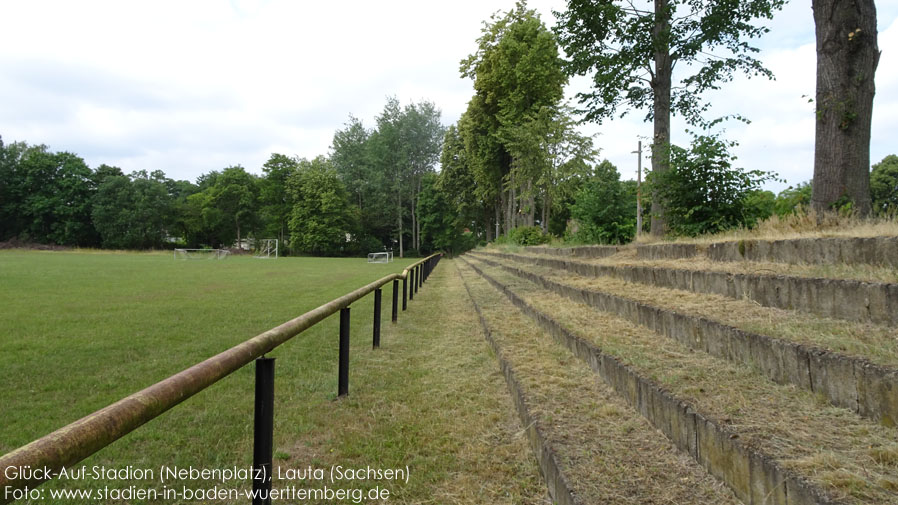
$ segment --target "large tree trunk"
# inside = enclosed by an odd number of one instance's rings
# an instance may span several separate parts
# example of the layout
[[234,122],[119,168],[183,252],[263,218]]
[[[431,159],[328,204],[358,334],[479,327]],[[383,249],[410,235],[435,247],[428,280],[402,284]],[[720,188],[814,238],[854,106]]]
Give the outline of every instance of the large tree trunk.
[[862,216],[868,215],[872,208],[869,184],[872,105],[875,91],[874,77],[880,55],[877,42],[876,12],[874,0],[812,0],[816,34],[817,63],[816,100],[817,106],[816,117],[814,173],[811,204],[820,216],[842,197],[847,197]]
[[[668,43],[663,44],[658,41],[668,41],[670,28],[668,0],[655,0],[655,25],[653,29],[653,38],[658,46],[654,56],[654,65],[655,71],[651,84],[653,92],[653,115],[654,131],[652,149],[652,171],[656,173],[665,172],[669,167],[670,127],[670,112],[672,77],[672,62]],[[651,233],[655,236],[663,236],[666,232],[666,221],[664,217],[664,204],[655,193],[652,199]]]

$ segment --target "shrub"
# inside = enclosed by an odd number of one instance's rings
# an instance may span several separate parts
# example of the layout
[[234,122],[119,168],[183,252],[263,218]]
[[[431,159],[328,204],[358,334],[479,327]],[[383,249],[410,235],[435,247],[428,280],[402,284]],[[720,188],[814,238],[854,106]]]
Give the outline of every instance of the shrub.
[[774,174],[757,170],[748,171],[731,166],[735,158],[728,150],[737,144],[721,140],[717,135],[694,137],[691,149],[687,150],[677,146],[670,146],[670,169],[661,173],[651,173],[648,178],[652,188],[665,205],[665,215],[670,232],[676,235],[697,236],[750,225],[754,216],[747,204],[749,198],[765,181],[775,179]]
[[526,227],[519,227],[512,229],[509,236],[509,240],[514,243],[524,246],[537,245],[548,243],[551,239],[550,235],[543,234],[542,229],[537,226],[530,226]]
[[569,238],[575,242],[591,244],[621,244],[630,242],[634,238],[636,227],[636,189],[635,182],[622,183],[619,179],[619,174],[614,166],[606,160],[595,168],[595,172],[586,182],[576,195],[574,204],[570,206],[571,216],[578,222],[578,230]]

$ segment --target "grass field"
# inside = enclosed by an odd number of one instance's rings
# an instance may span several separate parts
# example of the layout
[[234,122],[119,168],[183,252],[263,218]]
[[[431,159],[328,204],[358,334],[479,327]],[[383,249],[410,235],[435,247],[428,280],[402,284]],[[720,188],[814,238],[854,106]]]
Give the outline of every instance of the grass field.
[[[390,264],[369,264],[363,259],[282,258],[275,261],[236,257],[221,261],[176,261],[166,254],[0,251],[0,304],[4,331],[0,335],[0,407],[5,422],[0,423],[0,455],[268,329],[372,281],[400,270],[415,260],[398,260]],[[477,319],[459,281],[441,265],[394,325],[390,323],[391,286],[384,287],[382,348],[371,350],[372,295],[352,305],[352,340],[349,397],[336,399],[338,316],[332,316],[268,354],[276,358],[274,464],[286,470],[332,467],[410,468],[409,482],[358,480],[329,487],[348,489],[390,488],[390,503],[543,503],[545,490],[500,373],[477,327]],[[250,364],[77,465],[158,469],[162,465],[202,468],[246,468],[252,465],[253,368]],[[49,481],[40,490],[123,488],[162,488],[158,482],[90,480]],[[249,500],[106,499],[92,503],[245,503]],[[184,479],[166,483],[171,488],[248,487],[245,482],[206,482]],[[276,480],[273,487],[320,488],[328,484],[310,479]],[[53,500],[47,498],[16,503],[86,503],[85,499]],[[280,503],[359,503],[354,500],[295,500]]]

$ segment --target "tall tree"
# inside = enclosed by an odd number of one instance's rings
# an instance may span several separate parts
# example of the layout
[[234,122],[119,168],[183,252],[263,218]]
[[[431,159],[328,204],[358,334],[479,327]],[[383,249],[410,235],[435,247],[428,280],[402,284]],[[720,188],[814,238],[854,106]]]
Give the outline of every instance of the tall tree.
[[221,213],[223,217],[231,222],[234,228],[237,242],[242,240],[243,232],[257,224],[258,200],[258,188],[255,181],[255,176],[246,172],[242,166],[237,165],[225,169],[216,179],[211,191],[211,202]]
[[438,191],[445,195],[462,225],[472,230],[481,229],[487,241],[493,240],[492,233],[491,208],[478,196],[477,187],[472,170],[468,163],[464,142],[456,125],[450,125],[445,135],[442,152],[440,157],[441,171],[434,187]]
[[478,182],[484,184],[483,195],[497,196],[496,216],[504,210],[504,228],[507,233],[517,224],[519,215],[527,222],[532,222],[535,209],[531,198],[534,193],[540,168],[544,163],[520,140],[532,136],[538,129],[532,122],[537,121],[542,108],[556,106],[562,98],[567,79],[562,70],[555,36],[544,25],[535,11],[527,9],[525,2],[518,2],[511,12],[493,14],[492,21],[484,27],[476,52],[461,62],[461,74],[474,80],[475,94],[459,126],[469,160]]
[[285,240],[287,236],[287,224],[291,209],[286,187],[289,176],[297,169],[299,165],[297,160],[282,154],[273,153],[267,161],[262,166],[264,177],[258,179],[259,185],[259,195],[260,213],[265,235],[269,237],[273,235],[278,238],[281,244],[286,245]]
[[421,191],[422,178],[427,174],[435,172],[435,166],[439,159],[443,138],[445,130],[440,121],[441,113],[432,102],[423,101],[417,104],[411,104],[405,107],[401,119],[400,138],[403,151],[403,158],[408,167],[407,172],[409,176],[408,187],[412,237],[412,246],[415,250],[419,250],[421,245],[420,238],[421,231],[417,211],[418,196]]
[[404,256],[405,249],[404,234],[404,215],[406,209],[403,205],[403,191],[409,180],[409,167],[403,155],[401,128],[402,112],[398,99],[394,97],[389,97],[382,113],[376,118],[377,128],[371,136],[371,153],[378,171],[385,175],[388,191],[392,197],[394,211],[393,218],[396,225],[396,235],[398,243],[400,258]]
[[93,223],[101,237],[103,247],[119,249],[138,249],[161,248],[164,244],[168,234],[167,226],[172,222],[172,200],[165,183],[165,174],[158,170],[148,175],[146,171],[133,172],[130,177],[120,175],[107,175],[100,184],[94,197],[91,214]]
[[71,153],[63,152],[53,153],[45,145],[25,147],[18,156],[15,170],[13,191],[19,202],[15,211],[19,217],[21,226],[18,235],[37,242],[63,245],[98,246],[98,237],[90,218],[91,202],[95,189],[93,173],[81,158]]
[[[565,67],[569,75],[593,74],[593,91],[578,94],[587,119],[599,121],[615,116],[621,107],[624,116],[629,108],[646,110],[646,121],[653,120],[652,171],[659,174],[669,168],[670,125],[672,113],[680,114],[691,124],[707,124],[701,115],[709,106],[700,99],[702,92],[717,88],[740,70],[749,76],[762,75],[772,78],[772,74],[750,55],[759,51],[747,42],[767,32],[768,28],[752,24],[758,18],[770,19],[775,11],[782,7],[784,0],[654,0],[650,1],[594,0],[568,0],[566,12],[555,13],[559,20],[556,30],[561,44],[570,58]],[[664,234],[664,203],[660,198],[652,197],[652,234]],[[673,72],[678,65],[682,68],[695,70],[693,74],[675,80]]]
[[815,153],[812,207],[821,214],[843,199],[847,199],[862,216],[871,212],[869,159],[873,99],[875,94],[874,77],[880,54],[877,41],[876,10],[874,0],[812,0],[816,30],[817,66]]
[[310,161],[303,159],[299,161],[299,168],[288,178],[288,191],[293,205],[289,223],[292,248],[310,254],[323,255],[336,255],[345,252],[348,243],[347,235],[355,231],[354,216],[347,191],[331,164],[326,158],[320,156]]

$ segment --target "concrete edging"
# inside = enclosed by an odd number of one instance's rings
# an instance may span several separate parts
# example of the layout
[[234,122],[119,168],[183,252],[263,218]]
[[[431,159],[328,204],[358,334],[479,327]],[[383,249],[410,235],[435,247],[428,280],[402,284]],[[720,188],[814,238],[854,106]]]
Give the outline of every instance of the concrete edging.
[[576,356],[588,364],[609,385],[657,428],[661,430],[676,446],[690,455],[710,473],[727,484],[741,501],[747,504],[790,505],[833,504],[837,503],[822,490],[797,474],[783,467],[771,457],[741,443],[738,434],[715,420],[699,413],[687,402],[680,400],[653,381],[646,379],[614,357],[606,354],[593,344],[573,334],[549,316],[539,312],[503,285],[484,273],[474,265],[466,263],[544,329]]
[[591,258],[602,258],[610,256],[619,252],[620,248],[613,246],[605,246],[593,245],[591,246],[580,246],[559,248],[543,246],[527,246],[523,248],[527,252],[552,256]]
[[898,421],[898,368],[874,364],[863,358],[848,356],[818,347],[802,344],[743,330],[704,317],[687,315],[600,291],[577,288],[556,282],[536,274],[476,256],[479,261],[501,268],[572,300],[584,303],[601,311],[614,314],[695,349],[717,357],[754,366],[775,382],[782,384],[789,383],[823,395],[833,404],[850,410],[885,426],[894,427]]
[[[555,451],[544,435],[540,422],[532,416],[528,407],[529,403],[514,372],[491,333],[488,324],[463,278],[463,284],[476,311],[482,327],[485,338],[495,354],[517,411],[534,454],[537,458],[539,467],[547,486],[550,496],[554,502],[563,505],[582,505],[583,503],[575,494],[560,467],[558,457]],[[456,265],[456,271],[460,274]]]
[[619,266],[597,265],[564,259],[536,258],[505,253],[489,252],[479,253],[576,273],[580,275],[596,277],[607,276],[625,281],[708,294],[718,294],[737,299],[745,297],[765,306],[791,310],[799,310],[826,317],[834,317],[847,320],[898,326],[898,284],[876,283],[858,281],[759,274],[743,274],[643,266]]
[[796,264],[827,264],[840,263],[853,265],[864,264],[898,268],[898,237],[880,236],[882,237],[839,237],[772,240],[749,239],[701,244],[680,243],[637,245],[637,258],[646,260],[661,259],[679,259],[704,256],[713,261],[748,261]]

